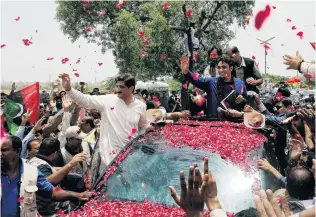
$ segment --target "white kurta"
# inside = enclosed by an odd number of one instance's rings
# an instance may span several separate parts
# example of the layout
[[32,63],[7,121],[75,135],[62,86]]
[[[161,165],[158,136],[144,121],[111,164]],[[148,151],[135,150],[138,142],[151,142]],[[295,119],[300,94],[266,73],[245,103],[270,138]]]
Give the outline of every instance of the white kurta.
[[67,92],[74,102],[80,106],[90,109],[95,109],[101,112],[101,116],[100,137],[99,141],[101,157],[103,161],[107,165],[111,162],[118,152],[122,150],[130,141],[129,135],[130,136],[133,128],[137,128],[137,133],[133,135],[132,139],[136,137],[136,136],[145,132],[147,126],[146,119],[146,104],[137,99],[131,104],[127,105],[124,101],[117,97],[117,95],[111,94],[98,96],[94,95],[86,95],[74,89]]

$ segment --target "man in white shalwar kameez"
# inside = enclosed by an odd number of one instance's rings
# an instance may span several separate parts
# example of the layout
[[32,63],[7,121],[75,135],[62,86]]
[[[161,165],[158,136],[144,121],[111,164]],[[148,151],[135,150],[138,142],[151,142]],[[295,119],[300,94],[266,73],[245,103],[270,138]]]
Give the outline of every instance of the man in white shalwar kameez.
[[116,79],[117,94],[110,94],[97,96],[84,94],[72,88],[71,87],[70,78],[68,74],[64,73],[58,76],[62,79],[63,86],[67,93],[73,100],[77,104],[88,109],[95,109],[101,112],[101,116],[100,137],[99,141],[101,158],[103,162],[107,165],[111,162],[118,152],[122,150],[133,138],[145,132],[147,126],[146,117],[146,104],[135,98],[133,95],[135,87],[135,79],[129,74],[119,75]]

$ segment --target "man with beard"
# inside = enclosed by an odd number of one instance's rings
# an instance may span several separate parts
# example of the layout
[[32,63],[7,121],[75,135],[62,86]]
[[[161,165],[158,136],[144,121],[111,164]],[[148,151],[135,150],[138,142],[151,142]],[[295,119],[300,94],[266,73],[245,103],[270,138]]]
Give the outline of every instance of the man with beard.
[[223,56],[222,55],[222,50],[219,48],[215,46],[208,51],[208,55],[210,59],[210,64],[205,68],[204,73],[204,77],[219,77],[217,65],[219,57]]
[[72,88],[69,75],[64,73],[59,76],[62,80],[63,87],[76,104],[88,109],[95,109],[101,112],[100,140],[99,140],[101,159],[107,166],[116,155],[112,153],[117,153],[125,147],[131,140],[137,136],[137,132],[140,134],[144,133],[147,127],[146,116],[146,105],[142,102],[134,97],[133,95],[136,83],[134,78],[129,74],[125,74],[119,75],[116,79],[117,94],[111,94],[96,96],[86,95],[79,92]]
[[247,97],[247,90],[244,86],[244,82],[239,79],[232,76],[234,62],[230,58],[226,57],[221,57],[218,61],[218,65],[219,77],[203,77],[193,78],[193,73],[189,71],[189,66],[188,57],[182,57],[181,62],[181,68],[187,80],[197,87],[201,89],[207,93],[207,105],[208,115],[214,118],[218,118],[217,108],[221,106],[221,101],[225,99],[234,89],[236,93],[236,97],[232,97],[228,103],[230,104],[225,107],[232,109],[240,110],[242,109]]
[[239,51],[237,47],[233,45],[233,47],[228,48],[227,53],[228,56],[233,60],[235,64],[236,76],[241,80],[246,83],[246,87],[248,91],[254,91],[257,93],[259,93],[257,86],[261,85],[263,81],[263,79],[259,70],[256,64],[252,59],[244,57],[241,56]]
[[17,136],[7,136],[1,140],[1,186],[1,216],[10,217],[14,217],[19,216],[23,217],[27,216],[32,217],[37,217],[36,194],[34,193],[40,193],[47,198],[52,198],[55,200],[65,200],[69,198],[76,198],[80,200],[87,200],[91,197],[91,193],[88,192],[80,193],[71,192],[60,189],[55,189],[52,184],[47,181],[43,174],[34,167],[24,162],[19,155],[22,148],[22,141]]

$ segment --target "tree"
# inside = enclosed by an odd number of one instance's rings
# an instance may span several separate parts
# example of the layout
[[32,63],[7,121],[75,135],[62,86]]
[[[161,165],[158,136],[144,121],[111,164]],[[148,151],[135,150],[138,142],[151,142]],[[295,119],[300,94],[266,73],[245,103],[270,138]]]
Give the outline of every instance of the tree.
[[[97,43],[101,48],[102,52],[112,48],[120,74],[127,72],[136,76],[136,78],[143,80],[150,80],[155,79],[160,76],[172,75],[179,80],[182,77],[179,69],[179,59],[182,54],[187,53],[183,41],[188,37],[189,51],[193,50],[190,37],[196,37],[199,43],[196,50],[200,55],[193,69],[201,74],[208,63],[207,50],[212,45],[223,45],[233,38],[233,33],[229,28],[232,23],[236,21],[240,27],[245,27],[244,20],[255,3],[252,1],[183,1],[169,2],[170,7],[163,9],[165,2],[156,1],[150,2],[139,1],[125,2],[121,8],[116,8],[117,2],[107,1],[93,1],[85,0],[83,1],[57,1],[58,6],[56,16],[57,20],[61,23],[61,28],[65,35],[69,35],[73,42],[82,36],[86,38],[89,43]],[[193,11],[192,16],[184,16],[189,9]],[[142,50],[148,54],[145,57],[141,55]],[[140,37],[139,32],[144,32],[144,36]],[[194,62],[192,57],[191,62],[192,68]],[[145,43],[148,37],[150,43]],[[89,33],[88,28],[92,29]]]

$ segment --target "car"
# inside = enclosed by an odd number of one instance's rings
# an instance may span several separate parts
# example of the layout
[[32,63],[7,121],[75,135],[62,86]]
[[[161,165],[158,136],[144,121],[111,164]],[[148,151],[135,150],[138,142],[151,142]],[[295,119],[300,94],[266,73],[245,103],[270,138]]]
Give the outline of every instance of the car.
[[[224,210],[233,213],[255,206],[253,194],[261,188],[270,188],[275,189],[279,187],[278,183],[257,168],[257,161],[269,153],[271,163],[277,168],[276,158],[273,154],[273,138],[270,131],[247,129],[243,123],[237,123],[225,121],[182,120],[170,125],[161,126],[153,132],[147,133],[134,139],[121,151],[108,166],[102,165],[97,149],[94,154],[90,174],[87,182],[91,183],[91,190],[95,190],[96,197],[84,205],[81,209],[71,212],[66,216],[169,216],[185,216],[183,211],[177,206],[170,195],[168,186],[172,185],[180,193],[179,171],[183,170],[188,178],[188,168],[196,162],[201,170],[203,170],[203,158],[207,156],[209,160],[209,168],[217,183],[218,197]],[[210,215],[205,211],[205,216]]]

